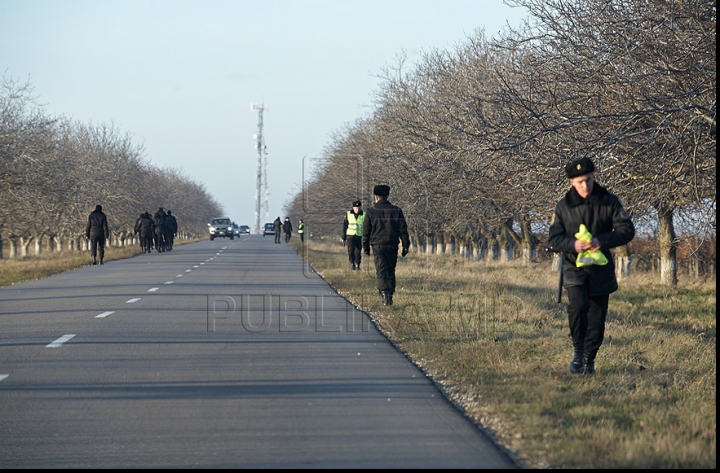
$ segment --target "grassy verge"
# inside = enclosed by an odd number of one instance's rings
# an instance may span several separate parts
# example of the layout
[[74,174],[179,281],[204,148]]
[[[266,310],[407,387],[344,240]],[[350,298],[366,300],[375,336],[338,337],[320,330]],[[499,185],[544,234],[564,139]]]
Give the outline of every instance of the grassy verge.
[[[14,284],[20,282],[38,279],[84,266],[90,265],[91,261],[90,250],[72,251],[53,252],[17,258],[10,258],[0,259],[0,287]],[[106,247],[104,261],[109,261],[133,257],[141,252],[139,246],[133,245],[124,247]],[[200,240],[182,240],[173,242],[175,246],[186,244]]]
[[393,306],[382,306],[376,290],[372,257],[365,257],[361,271],[350,271],[345,250],[337,244],[308,242],[304,249],[291,242],[307,258],[316,271],[348,299],[369,313],[390,339],[443,388],[451,400],[529,468],[716,468],[716,281],[682,281],[676,288],[657,285],[657,277],[638,274],[621,283],[621,289],[611,296],[605,342],[596,360],[597,376],[570,375],[568,368],[572,350],[567,327],[566,294],[561,305],[554,302],[557,275],[546,262],[530,266],[465,261],[443,256],[429,258],[412,255],[398,262],[398,288]]

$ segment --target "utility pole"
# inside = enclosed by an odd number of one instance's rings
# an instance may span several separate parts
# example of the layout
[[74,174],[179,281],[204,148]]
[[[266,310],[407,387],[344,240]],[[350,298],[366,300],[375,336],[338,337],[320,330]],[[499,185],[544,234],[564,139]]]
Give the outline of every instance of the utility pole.
[[269,108],[264,104],[251,104],[251,111],[258,110],[259,117],[258,124],[258,132],[253,136],[256,141],[255,146],[257,153],[256,185],[255,200],[256,207],[255,212],[255,234],[260,234],[262,231],[260,216],[261,212],[261,199],[263,184],[265,188],[265,220],[267,223],[269,216],[269,191],[267,187],[267,156],[263,133],[263,112]]

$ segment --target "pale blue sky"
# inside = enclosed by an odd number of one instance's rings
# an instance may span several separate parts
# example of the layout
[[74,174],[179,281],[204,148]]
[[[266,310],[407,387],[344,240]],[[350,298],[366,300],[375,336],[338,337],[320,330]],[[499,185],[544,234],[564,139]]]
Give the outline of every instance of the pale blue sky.
[[[522,9],[512,8],[497,0],[0,0],[0,73],[16,79],[29,79],[48,114],[66,116],[83,123],[113,123],[145,146],[147,159],[155,166],[181,169],[193,180],[203,184],[237,224],[255,225],[256,154],[253,137],[257,130],[258,112],[250,110],[250,103],[265,103],[270,107],[264,114],[264,132],[267,149],[270,220],[281,215],[285,202],[301,188],[303,163],[318,158],[333,132],[371,112],[372,93],[379,87],[376,76],[404,50],[411,60],[433,48],[450,49],[481,28],[489,38],[509,24],[517,26],[526,13]],[[172,210],[181,220],[182,208]]]

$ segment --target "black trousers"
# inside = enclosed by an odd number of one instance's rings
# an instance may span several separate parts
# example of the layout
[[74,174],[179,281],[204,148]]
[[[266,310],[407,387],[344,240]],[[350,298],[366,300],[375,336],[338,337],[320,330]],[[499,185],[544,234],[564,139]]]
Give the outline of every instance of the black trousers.
[[275,237],[274,239],[275,243],[280,243],[281,241],[281,236],[280,231],[276,231],[275,233]]
[[377,285],[379,292],[386,292],[390,294],[394,294],[396,285],[396,280],[395,273],[398,256],[398,245],[374,245],[372,248],[374,256],[374,260],[376,271]]
[[568,315],[570,334],[573,340],[585,340],[585,349],[589,359],[593,361],[604,339],[604,333],[609,301],[609,295],[589,297],[589,284],[586,281],[585,285],[566,287],[569,296]]
[[348,235],[346,239],[346,245],[348,253],[348,257],[351,264],[360,265],[362,257],[362,236],[353,235],[355,236]]
[[98,256],[101,261],[104,259],[104,254],[105,240],[104,235],[95,236],[91,234],[90,239],[91,249],[91,253],[92,257]]
[[140,247],[148,251],[152,248],[153,244],[153,235],[150,231],[145,233],[140,233]]

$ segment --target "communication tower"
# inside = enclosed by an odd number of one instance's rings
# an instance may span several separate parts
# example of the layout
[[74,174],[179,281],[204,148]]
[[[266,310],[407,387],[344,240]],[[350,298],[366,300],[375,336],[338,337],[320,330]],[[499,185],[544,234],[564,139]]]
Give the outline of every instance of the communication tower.
[[255,140],[255,147],[257,151],[256,187],[255,198],[255,234],[260,234],[262,231],[260,216],[261,212],[261,197],[264,193],[265,199],[265,222],[269,221],[269,190],[267,184],[267,156],[266,147],[263,134],[263,112],[269,108],[266,104],[251,104],[251,111],[258,110],[259,119],[258,120],[258,131],[253,137]]

